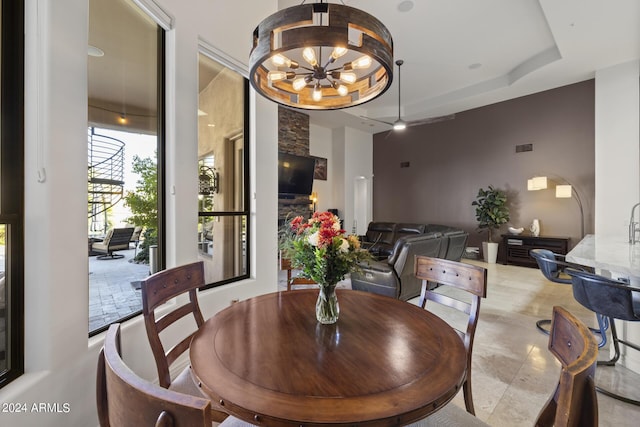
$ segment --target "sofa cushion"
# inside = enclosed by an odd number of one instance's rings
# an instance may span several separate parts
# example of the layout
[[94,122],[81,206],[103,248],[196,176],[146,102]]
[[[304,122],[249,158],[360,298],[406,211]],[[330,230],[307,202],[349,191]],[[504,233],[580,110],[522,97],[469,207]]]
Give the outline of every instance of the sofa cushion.
[[387,222],[371,222],[368,227],[362,247],[368,250],[378,259],[385,259],[391,252],[391,250],[396,239],[395,236],[395,223]]
[[440,246],[446,241],[446,237],[439,233],[429,233],[421,235],[413,236],[406,239],[404,244],[394,264],[394,269],[399,278],[400,288],[398,292],[398,298],[405,301],[414,297],[420,295],[422,281],[415,277],[415,257],[419,255],[432,257],[436,257],[440,251]]
[[352,272],[350,276],[352,289],[365,291],[387,296],[394,298],[398,298],[398,289],[396,275],[391,265],[384,261],[372,261],[367,265],[363,265],[361,270]]
[[427,233],[415,235],[407,235],[397,240],[394,245],[391,252],[387,258],[387,262],[392,265],[396,263],[400,254],[402,251],[402,246],[408,242],[424,239],[435,238],[441,237],[443,235],[440,233],[432,233]]
[[395,229],[395,235],[396,239],[400,238],[406,235],[424,234],[426,228],[425,224],[403,223],[397,223]]
[[395,223],[389,222],[371,222],[367,230],[366,235],[366,241],[371,242],[393,244],[394,238]]

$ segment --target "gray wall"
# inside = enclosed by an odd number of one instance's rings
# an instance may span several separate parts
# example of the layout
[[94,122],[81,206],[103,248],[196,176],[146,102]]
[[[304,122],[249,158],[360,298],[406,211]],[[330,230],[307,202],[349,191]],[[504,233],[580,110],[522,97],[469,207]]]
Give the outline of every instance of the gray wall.
[[[571,237],[570,247],[580,240],[580,213],[576,199],[555,199],[555,183],[571,182],[577,188],[584,208],[586,234],[593,233],[595,186],[594,123],[594,80],[583,82],[456,114],[455,119],[427,125],[409,127],[403,132],[387,132],[374,135],[374,172],[373,215],[374,221],[392,221],[438,223],[460,227],[470,232],[469,246],[480,246],[487,233],[477,233],[474,207],[470,206],[479,188],[491,185],[506,191],[511,212],[510,226],[529,228],[533,218],[539,218],[541,226],[541,235]],[[548,190],[527,191],[527,179],[546,174],[552,181]],[[533,144],[533,152],[516,153],[516,145]],[[401,162],[410,162],[410,167],[401,167]],[[500,231],[508,231],[505,225]]]

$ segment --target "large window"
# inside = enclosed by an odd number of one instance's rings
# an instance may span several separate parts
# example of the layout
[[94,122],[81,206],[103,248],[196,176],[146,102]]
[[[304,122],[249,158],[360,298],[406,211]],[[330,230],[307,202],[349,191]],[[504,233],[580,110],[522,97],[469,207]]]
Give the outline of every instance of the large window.
[[135,0],[91,0],[89,10],[88,108],[88,200],[89,332],[94,334],[105,330],[109,324],[136,316],[142,311],[140,283],[151,273],[163,268],[162,185],[163,163],[163,60],[164,30],[137,6]]
[[237,72],[204,54],[199,54],[198,165],[198,209],[199,213],[198,234],[199,255],[205,265],[205,280],[210,287],[249,277],[249,247],[248,158],[248,81]]
[[24,6],[23,1],[11,0],[0,0],[1,7],[0,48],[1,109],[0,128],[0,388],[22,374],[24,370],[23,356],[24,352],[23,339],[24,320],[23,297],[23,231],[24,153],[23,149],[24,121],[23,100],[24,80],[24,53],[23,36]]

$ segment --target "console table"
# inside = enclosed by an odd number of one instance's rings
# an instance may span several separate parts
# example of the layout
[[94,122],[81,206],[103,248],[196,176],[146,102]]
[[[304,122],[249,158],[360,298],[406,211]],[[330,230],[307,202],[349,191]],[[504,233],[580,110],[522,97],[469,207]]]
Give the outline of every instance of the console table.
[[515,265],[531,267],[537,267],[536,261],[530,257],[529,252],[532,249],[547,249],[558,254],[565,255],[568,251],[568,247],[570,238],[566,237],[534,236],[526,235],[502,234],[505,257],[505,264],[510,265]]

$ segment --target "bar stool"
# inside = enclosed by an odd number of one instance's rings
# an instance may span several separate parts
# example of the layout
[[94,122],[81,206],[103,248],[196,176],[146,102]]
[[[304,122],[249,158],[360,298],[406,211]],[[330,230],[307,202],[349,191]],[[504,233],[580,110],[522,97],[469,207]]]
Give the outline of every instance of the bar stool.
[[[640,321],[640,288],[633,287],[625,282],[611,279],[592,273],[570,269],[565,272],[571,276],[574,298],[586,308],[600,315],[599,320],[601,337],[606,337],[606,332],[604,318],[608,319],[608,324],[611,331],[611,337],[614,348],[614,355],[609,361],[599,361],[597,365],[614,366],[620,356],[620,344],[625,345],[640,352],[640,346],[618,338],[614,319],[629,321]],[[640,401],[628,398],[596,386],[597,391],[610,397],[629,403],[640,406]]]
[[[572,278],[564,271],[568,268],[572,268],[577,270],[586,271],[586,267],[579,266],[579,265],[566,262],[564,255],[558,254],[546,249],[532,249],[529,253],[531,257],[535,259],[542,273],[547,280],[557,283],[568,285],[572,285]],[[551,323],[551,319],[541,319],[536,322],[536,326],[544,335],[549,335],[549,327]],[[596,314],[599,326],[602,321],[605,321],[604,330],[608,329],[608,319],[602,319],[602,317]],[[601,339],[598,345],[599,349],[606,344],[606,335],[601,335]],[[601,328],[597,329],[589,328],[592,332],[600,334]]]

